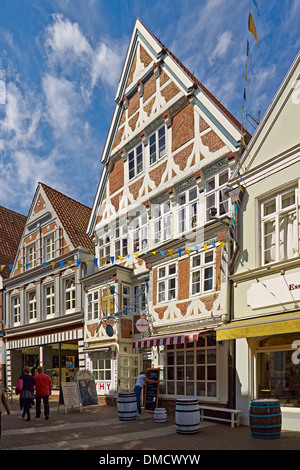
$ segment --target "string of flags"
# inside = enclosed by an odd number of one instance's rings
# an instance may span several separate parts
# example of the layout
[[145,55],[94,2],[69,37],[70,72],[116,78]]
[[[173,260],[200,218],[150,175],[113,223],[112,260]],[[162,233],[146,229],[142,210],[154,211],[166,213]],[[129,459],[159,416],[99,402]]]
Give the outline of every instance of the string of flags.
[[[255,22],[253,16],[251,12],[251,1],[255,5],[259,16],[259,11],[258,4],[257,0],[249,0],[248,26],[248,30],[246,48],[245,78],[244,83],[242,112],[243,128],[244,133],[246,132],[245,121],[245,114],[247,114],[247,89],[248,91],[248,96],[251,96],[250,88],[248,74],[248,64],[250,64],[252,74],[254,75],[253,63],[252,58],[250,47],[250,32],[257,43],[259,49],[261,44],[259,44]],[[244,149],[248,152],[247,144],[244,137],[242,135],[241,140],[241,144]],[[243,169],[241,164],[239,161],[240,168]]]

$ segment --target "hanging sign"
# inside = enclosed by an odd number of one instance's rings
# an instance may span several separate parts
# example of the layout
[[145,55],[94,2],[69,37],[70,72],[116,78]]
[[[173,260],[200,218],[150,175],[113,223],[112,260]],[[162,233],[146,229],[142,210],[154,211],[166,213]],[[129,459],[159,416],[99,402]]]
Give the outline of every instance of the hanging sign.
[[141,318],[136,322],[136,327],[139,332],[146,332],[148,330],[149,326],[148,320]]

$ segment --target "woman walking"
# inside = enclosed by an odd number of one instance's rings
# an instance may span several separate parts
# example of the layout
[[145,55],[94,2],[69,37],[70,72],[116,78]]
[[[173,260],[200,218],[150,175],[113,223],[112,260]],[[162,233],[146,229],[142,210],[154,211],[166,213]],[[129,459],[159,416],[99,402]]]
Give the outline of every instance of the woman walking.
[[26,414],[27,416],[26,422],[27,421],[29,421],[31,417],[30,414],[30,409],[33,403],[34,395],[34,379],[30,373],[30,368],[26,365],[23,370],[23,374],[18,378],[23,381],[22,389],[20,395],[20,409],[22,410],[23,408],[22,418],[24,418]]

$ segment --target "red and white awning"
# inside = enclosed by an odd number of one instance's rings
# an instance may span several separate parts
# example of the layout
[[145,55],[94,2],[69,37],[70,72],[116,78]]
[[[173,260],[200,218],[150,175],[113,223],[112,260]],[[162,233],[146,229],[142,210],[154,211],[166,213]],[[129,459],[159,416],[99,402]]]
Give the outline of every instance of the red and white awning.
[[190,331],[182,333],[157,336],[153,336],[140,339],[141,340],[133,341],[132,347],[135,349],[148,348],[153,346],[170,345],[188,343],[192,342],[196,342],[200,333],[211,331],[208,329],[201,329],[203,330]]

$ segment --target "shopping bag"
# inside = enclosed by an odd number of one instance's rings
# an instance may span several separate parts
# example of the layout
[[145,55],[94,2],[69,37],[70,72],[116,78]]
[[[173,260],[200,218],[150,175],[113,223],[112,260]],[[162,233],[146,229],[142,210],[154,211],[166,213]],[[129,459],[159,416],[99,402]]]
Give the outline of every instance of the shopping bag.
[[21,392],[23,385],[23,380],[21,379],[19,379],[17,383],[16,389],[15,391],[18,396]]

